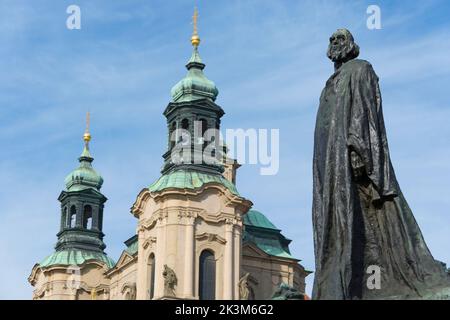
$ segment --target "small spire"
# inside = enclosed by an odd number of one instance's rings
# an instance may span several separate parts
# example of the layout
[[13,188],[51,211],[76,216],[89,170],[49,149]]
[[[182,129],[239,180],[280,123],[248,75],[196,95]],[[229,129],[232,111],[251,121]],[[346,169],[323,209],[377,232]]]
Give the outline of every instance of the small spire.
[[197,26],[198,20],[198,12],[197,7],[194,8],[193,23],[193,33],[191,38],[191,42],[194,47],[197,48],[199,45],[201,40],[198,34],[198,24]]
[[93,169],[92,164],[94,159],[90,153],[89,148],[89,141],[91,140],[91,136],[89,131],[90,121],[90,115],[91,114],[87,113],[86,122],[86,130],[83,136],[84,144],[83,150],[78,160],[80,164],[78,168],[74,170],[67,176],[65,180],[66,188],[69,191],[77,191],[89,188],[93,188],[99,191],[103,183],[103,178]]
[[87,112],[86,119],[86,128],[85,132],[83,136],[83,140],[85,141],[85,144],[88,148],[88,144],[91,139],[91,136],[89,131],[90,123],[90,114],[91,113]]
[[84,160],[88,160],[92,161],[93,160],[91,155],[89,151],[89,143],[91,139],[90,128],[90,114],[91,113],[87,112],[86,119],[86,129],[84,135],[83,134],[83,139],[85,143],[82,154],[80,160],[80,161]]
[[198,21],[198,12],[197,7],[194,8],[193,23],[193,34],[191,38],[191,42],[194,48],[192,55],[186,66],[188,70],[194,67],[201,70],[206,66],[203,64],[198,51],[198,47],[200,43],[200,38],[198,34],[198,29],[197,25]]

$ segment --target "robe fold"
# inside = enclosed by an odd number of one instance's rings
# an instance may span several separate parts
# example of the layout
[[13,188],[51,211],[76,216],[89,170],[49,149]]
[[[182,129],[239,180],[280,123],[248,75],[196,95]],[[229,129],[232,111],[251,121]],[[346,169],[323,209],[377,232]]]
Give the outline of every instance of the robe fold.
[[[435,260],[428,249],[418,226],[397,182],[390,158],[382,111],[382,103],[377,76],[368,61],[354,59],[345,63],[329,78],[321,95],[315,130],[313,169],[313,222],[316,270],[313,291],[313,299],[372,299],[395,298],[420,298],[428,289],[449,284],[449,277],[442,263]],[[350,158],[350,151],[356,152],[363,161],[365,169],[362,179],[356,180],[353,175]],[[380,267],[381,289],[367,287],[369,266]]]

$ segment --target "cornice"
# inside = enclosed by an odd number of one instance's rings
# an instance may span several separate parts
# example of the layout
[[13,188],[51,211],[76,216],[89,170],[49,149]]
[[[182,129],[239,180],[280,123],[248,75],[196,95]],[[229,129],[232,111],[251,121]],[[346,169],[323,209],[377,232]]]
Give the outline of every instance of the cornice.
[[226,244],[226,240],[218,235],[216,234],[208,233],[204,232],[206,233],[199,234],[195,236],[196,240],[200,241],[204,241],[206,240],[209,242],[216,242],[220,244]]

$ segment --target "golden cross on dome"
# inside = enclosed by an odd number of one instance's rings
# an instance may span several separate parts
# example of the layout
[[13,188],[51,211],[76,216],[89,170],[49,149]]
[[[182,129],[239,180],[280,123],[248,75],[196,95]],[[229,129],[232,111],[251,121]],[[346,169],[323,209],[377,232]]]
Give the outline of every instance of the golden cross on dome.
[[196,6],[194,9],[193,22],[193,34],[191,38],[191,42],[194,47],[198,47],[198,46],[200,43],[200,39],[198,35],[198,11]]
[[90,114],[91,113],[87,112],[86,119],[86,129],[84,134],[83,139],[87,145],[91,139],[91,136],[89,131],[90,123]]

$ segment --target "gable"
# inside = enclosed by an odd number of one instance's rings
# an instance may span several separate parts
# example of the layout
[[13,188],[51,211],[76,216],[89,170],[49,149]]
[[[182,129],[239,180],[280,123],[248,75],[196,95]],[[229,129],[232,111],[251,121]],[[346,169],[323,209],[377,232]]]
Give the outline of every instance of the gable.
[[133,255],[132,255],[125,250],[124,250],[121,255],[118,261],[115,266],[107,271],[107,275],[109,276],[114,273],[127,266],[131,263],[133,263],[136,259],[137,261],[137,254]]
[[270,256],[265,252],[259,248],[254,244],[250,242],[247,242],[243,244],[242,251],[242,255],[244,256],[248,256],[258,258],[269,258]]

